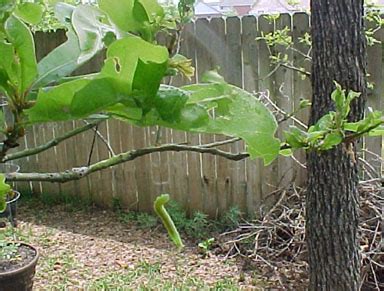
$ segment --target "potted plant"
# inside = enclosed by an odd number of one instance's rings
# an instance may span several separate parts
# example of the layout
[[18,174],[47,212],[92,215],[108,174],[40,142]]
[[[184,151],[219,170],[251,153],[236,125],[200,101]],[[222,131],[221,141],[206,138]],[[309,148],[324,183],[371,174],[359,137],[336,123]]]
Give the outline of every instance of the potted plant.
[[4,174],[0,174],[0,214],[7,212],[11,219],[11,231],[13,235],[13,239],[11,240],[0,238],[0,290],[32,290],[34,274],[39,255],[37,249],[29,244],[17,241],[14,231],[14,223],[12,217],[13,211],[12,206],[15,206],[14,202],[19,198],[20,193],[12,190],[12,188],[6,183]]

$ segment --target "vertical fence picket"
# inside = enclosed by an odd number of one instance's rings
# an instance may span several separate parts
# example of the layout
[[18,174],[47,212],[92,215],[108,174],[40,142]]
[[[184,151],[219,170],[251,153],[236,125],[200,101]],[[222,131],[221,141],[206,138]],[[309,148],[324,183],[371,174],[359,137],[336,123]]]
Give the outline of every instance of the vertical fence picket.
[[[196,50],[197,72],[198,82],[201,82],[203,74],[209,70],[214,69],[212,45],[212,39],[214,34],[207,19],[198,19],[196,22]],[[200,155],[201,163],[201,189],[203,196],[203,211],[213,217],[216,215],[216,157],[212,155]],[[202,134],[200,136],[200,140],[202,144],[215,142],[214,135]]]
[[[50,148],[40,154],[39,171],[43,172],[58,172],[57,164],[55,160],[56,158],[56,154],[54,148]],[[54,137],[54,124],[45,124],[39,128],[40,133],[38,136],[38,145],[43,144],[53,139]],[[61,189],[60,184],[59,186],[55,183],[46,182],[42,184],[42,192],[47,195],[57,195],[57,188]]]
[[[276,84],[274,81],[275,76],[270,74],[274,70],[274,66],[271,64],[270,57],[270,51],[265,41],[260,39],[258,40],[259,54],[259,62],[258,66],[259,70],[259,90],[264,94],[268,94],[270,99],[273,101],[276,101],[275,95],[276,91]],[[260,168],[260,170],[263,176],[262,186],[262,204],[270,205],[275,199],[275,197],[272,197],[268,194],[275,190],[279,180],[278,173],[278,162],[276,159],[273,163],[267,166]],[[259,38],[263,34],[265,35],[274,31],[274,25],[265,18],[265,14],[258,17],[258,30],[257,34]]]
[[[292,16],[293,20],[292,33],[293,47],[297,50],[306,54],[310,48],[299,39],[304,37],[305,33],[310,33],[309,15],[305,13],[297,13]],[[311,84],[310,79],[308,76],[304,78],[302,74],[298,72],[294,72],[293,85],[293,93],[294,109],[297,110],[300,106],[300,101],[306,99],[311,100]],[[306,155],[304,150],[300,150],[294,155],[298,162],[295,168],[297,172],[296,177],[296,183],[301,186],[305,185],[306,179],[306,172],[304,166],[306,159]],[[300,54],[296,52],[293,52],[293,64],[295,67],[302,68],[309,73],[311,69],[309,58],[305,58]],[[296,118],[306,124],[308,123],[309,113],[309,108],[298,111]],[[302,129],[304,128],[295,122],[294,125],[295,125]]]
[[[374,84],[373,90],[369,90],[368,95],[367,106],[372,108],[374,110],[383,110],[383,100],[384,86],[383,79],[384,81],[383,62],[383,46],[376,44],[367,48],[368,58],[368,72],[370,75],[367,79]],[[364,139],[364,147],[366,150],[364,153],[364,159],[369,164],[369,168],[372,168],[371,175],[373,177],[380,177],[382,174],[382,158],[381,160],[382,154],[383,141],[382,137],[369,137]],[[384,30],[380,29],[374,36],[380,41],[384,41]],[[371,177],[365,177],[369,179]]]
[[[216,198],[217,208],[219,213],[224,213],[228,207],[230,201],[229,199],[232,195],[232,183],[231,170],[229,166],[229,161],[221,157],[216,157]],[[225,22],[223,18],[214,18],[210,21],[210,25],[213,35],[211,42],[211,47],[213,54],[213,64],[218,70],[219,74],[224,76],[225,72],[226,60],[227,52],[228,48],[226,44],[225,26]],[[227,144],[219,147],[220,149],[228,152],[231,151],[231,145]],[[228,137],[221,135],[215,135],[215,140],[218,141],[226,140]]]
[[[188,183],[187,192],[188,197],[186,203],[187,203],[186,208],[189,214],[193,213],[193,211],[200,210],[200,212],[203,208],[201,185],[201,177],[200,170],[201,164],[200,159],[200,155],[196,153],[187,152],[187,173],[188,177],[187,182]],[[192,59],[192,65],[197,69],[196,56],[196,23],[190,23],[185,27],[184,32],[183,41],[184,51],[186,56]],[[195,145],[199,143],[199,134],[191,133],[186,134],[187,143]],[[190,82],[197,82],[197,70],[195,71],[195,75]]]
[[[241,87],[243,86],[242,71],[241,35],[241,22],[239,17],[230,17],[226,19],[226,38],[227,50],[225,72],[224,76],[228,83]],[[237,206],[241,209],[244,209],[246,205],[246,196],[245,198],[246,188],[245,161],[244,160],[236,162],[230,162],[228,164],[232,171],[231,186],[232,184],[232,194],[230,207]],[[244,152],[244,142],[238,142],[231,145],[231,152]]]
[[[258,60],[259,56],[258,43],[256,40],[257,34],[257,18],[254,16],[247,16],[242,18],[242,44],[244,89],[250,92],[259,92],[259,79]],[[263,163],[260,159],[254,160],[247,159],[245,162],[246,163],[247,185],[246,198],[247,196],[246,210],[249,215],[253,215],[259,209],[262,196],[262,189],[261,187],[263,178],[259,169],[263,168]]]
[[[151,191],[153,186],[150,180],[150,155],[145,155],[135,160],[135,176],[137,185],[138,195],[138,209],[141,211],[152,211],[152,206],[153,204]],[[149,145],[147,140],[146,131],[145,133],[146,128],[142,129],[143,128],[133,127],[133,144],[135,149],[143,148]]]
[[[138,210],[138,204],[139,200],[138,195],[138,191],[136,175],[136,167],[138,164],[134,161],[130,161],[119,165],[121,166],[122,174],[123,185],[118,185],[121,192],[120,196],[121,198],[122,206],[130,210]],[[118,122],[118,130],[120,137],[120,152],[125,152],[134,148],[134,139],[133,126],[127,123],[123,122]]]
[[[293,112],[294,108],[293,83],[293,70],[279,66],[274,75],[274,88],[276,104],[286,112],[289,113]],[[278,156],[278,171],[277,175],[279,179],[276,186],[281,187],[286,187],[290,183],[291,183],[294,176],[294,165],[292,159],[284,156]],[[288,14],[281,15],[276,24],[276,30],[282,30],[287,27],[291,30],[291,16]],[[279,125],[277,135],[282,141],[284,137],[284,131],[289,130],[289,125],[293,124],[291,120],[287,120]],[[292,61],[292,51],[282,46],[277,46],[275,51],[283,56],[287,56],[288,61]]]

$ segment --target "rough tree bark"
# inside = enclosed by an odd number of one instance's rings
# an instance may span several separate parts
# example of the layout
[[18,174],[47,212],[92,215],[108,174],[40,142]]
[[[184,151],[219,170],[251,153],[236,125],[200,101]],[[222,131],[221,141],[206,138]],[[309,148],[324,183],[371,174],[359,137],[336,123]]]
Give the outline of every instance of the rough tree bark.
[[[308,163],[308,183],[306,224],[307,242],[309,255],[310,277],[309,290],[358,290],[360,281],[360,261],[358,239],[359,201],[357,186],[358,182],[357,159],[355,155],[355,142],[339,145],[336,149],[325,152],[309,152],[307,157]],[[336,81],[344,88],[363,93],[352,105],[351,109],[350,120],[357,120],[363,117],[366,95],[366,48],[363,27],[363,0],[311,0],[312,45],[313,49],[312,81],[313,97],[310,124],[313,124],[326,113],[334,109],[334,105],[330,98],[331,92],[336,88],[332,82]]]

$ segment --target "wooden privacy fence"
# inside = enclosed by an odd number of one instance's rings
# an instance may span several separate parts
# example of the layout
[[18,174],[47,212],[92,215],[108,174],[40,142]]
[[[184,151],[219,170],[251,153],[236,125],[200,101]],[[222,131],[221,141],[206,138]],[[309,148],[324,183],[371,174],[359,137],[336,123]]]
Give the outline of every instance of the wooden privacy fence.
[[[118,199],[123,207],[143,211],[150,211],[155,197],[161,193],[168,193],[190,211],[200,210],[213,216],[223,212],[232,206],[237,206],[244,212],[251,213],[258,211],[263,203],[272,203],[275,198],[269,193],[292,180],[301,185],[305,182],[305,171],[294,159],[281,157],[265,168],[260,160],[229,161],[220,157],[184,152],[165,152],[151,154],[121,165],[91,175],[81,180],[63,184],[49,183],[19,183],[18,187],[40,193],[57,194],[61,193],[88,197],[98,204],[111,206],[113,199]],[[263,33],[273,32],[274,26],[263,17],[246,16],[241,18],[237,17],[206,19],[201,19],[187,26],[182,35],[181,53],[192,59],[197,72],[192,82],[198,82],[205,71],[217,68],[229,83],[257,92],[268,92],[271,99],[287,112],[293,111],[298,105],[301,99],[311,97],[311,88],[309,79],[303,80],[299,74],[286,68],[279,68],[270,77],[266,78],[274,67],[270,62],[268,49],[264,41],[255,39]],[[37,171],[42,172],[48,171],[54,172],[87,165],[94,133],[90,131],[78,136],[34,157],[29,157],[18,161],[23,172]],[[156,144],[157,128],[139,128],[111,119],[99,127],[99,131],[109,143],[115,153]],[[36,126],[29,130],[24,140],[24,146],[30,148],[45,142],[77,126],[84,125],[83,120],[57,124],[47,124]],[[369,71],[375,86],[369,97],[369,105],[375,108],[380,108],[383,89],[383,53],[381,45],[369,48]],[[303,45],[298,38],[309,31],[309,17],[305,14],[299,13],[292,15],[282,15],[276,23],[275,29],[290,27],[295,49],[302,49]],[[223,136],[184,133],[176,130],[160,129],[161,143],[177,143],[200,144],[221,140]],[[36,34],[37,48],[39,59],[66,39],[61,31],[55,34]],[[363,147],[370,152],[364,152],[366,160],[380,173],[381,164],[376,155],[381,155],[381,139],[371,139],[364,142]],[[101,138],[97,136],[91,162],[107,158],[112,155]],[[81,72],[92,72],[101,67],[103,56],[94,59],[82,68]],[[310,68],[301,55],[291,51],[287,53],[296,66]],[[221,149],[236,152],[245,150],[242,142],[221,146]],[[306,123],[308,112],[302,112],[297,116]],[[304,153],[296,154],[297,161],[304,163]],[[289,124],[285,124],[278,130],[279,137]],[[175,77],[173,84],[180,85],[184,81]],[[383,39],[383,29],[378,34],[378,39]]]

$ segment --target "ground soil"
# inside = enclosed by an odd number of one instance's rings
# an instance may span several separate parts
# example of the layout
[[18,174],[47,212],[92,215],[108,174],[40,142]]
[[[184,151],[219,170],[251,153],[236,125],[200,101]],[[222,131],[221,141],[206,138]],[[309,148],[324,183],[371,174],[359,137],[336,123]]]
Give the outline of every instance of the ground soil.
[[121,222],[117,214],[113,212],[95,209],[78,211],[66,206],[34,206],[28,205],[19,207],[18,228],[21,236],[37,247],[40,253],[40,257],[37,269],[34,286],[35,290],[73,290],[90,289],[94,286],[93,290],[99,289],[108,290],[124,290],[120,287],[150,289],[155,288],[178,287],[192,289],[204,289],[208,288],[225,289],[251,288],[255,290],[262,290],[264,282],[258,277],[256,272],[244,272],[242,263],[231,259],[225,259],[223,254],[219,255],[212,254],[202,255],[197,246],[196,242],[185,240],[186,248],[181,251],[176,250],[169,240],[164,228],[160,225],[151,229],[141,229],[133,222]]

